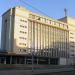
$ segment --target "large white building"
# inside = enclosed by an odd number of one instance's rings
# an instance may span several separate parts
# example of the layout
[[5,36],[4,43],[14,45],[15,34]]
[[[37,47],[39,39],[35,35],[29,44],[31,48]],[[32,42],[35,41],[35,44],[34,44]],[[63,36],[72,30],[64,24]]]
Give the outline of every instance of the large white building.
[[35,56],[49,57],[48,58],[50,59],[49,62],[49,64],[51,59],[54,62],[50,62],[52,63],[56,62],[56,64],[60,64],[63,65],[68,64],[72,64],[74,63],[75,51],[75,22],[74,24],[75,20],[75,19],[73,19],[69,17],[65,17],[58,20],[55,20],[51,18],[41,15],[34,13],[20,6],[19,6],[12,8],[8,10],[8,11],[3,14],[2,19],[2,33],[1,44],[2,50],[4,50],[9,53],[22,54],[26,54],[31,55],[32,53],[33,52]]

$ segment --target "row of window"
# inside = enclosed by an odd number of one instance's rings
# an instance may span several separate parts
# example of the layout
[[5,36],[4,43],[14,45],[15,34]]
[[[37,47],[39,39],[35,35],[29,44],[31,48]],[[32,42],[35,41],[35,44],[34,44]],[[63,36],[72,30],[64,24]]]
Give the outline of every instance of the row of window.
[[26,39],[28,38],[22,37],[18,37],[21,39],[27,40]]
[[26,22],[28,21],[21,19],[19,20],[22,22],[28,23]]
[[20,32],[20,33],[27,34],[27,32],[21,31]]
[[26,43],[19,43],[19,45],[23,45],[26,46]]
[[55,25],[61,27],[65,29],[68,29],[68,25],[67,27],[65,24],[54,21],[41,17],[34,15],[30,14],[29,18],[31,18],[39,21],[53,25]]
[[19,49],[20,52],[23,52],[21,51],[26,52],[26,49]]
[[71,52],[74,52],[74,50],[71,50]]
[[74,37],[69,37],[72,39],[74,39]]
[[[61,52],[57,50],[52,50],[48,52],[49,51],[40,50],[35,52],[34,50],[34,54],[36,55],[49,56],[55,56],[53,57],[58,56],[65,57],[69,54],[66,55],[66,51],[63,51]],[[31,50],[29,48],[28,50],[24,49],[19,49],[20,53],[21,52],[31,53]]]
[[75,42],[74,41],[70,41],[70,43],[74,44]]
[[20,26],[20,27],[25,28],[27,28],[27,26],[21,25]]

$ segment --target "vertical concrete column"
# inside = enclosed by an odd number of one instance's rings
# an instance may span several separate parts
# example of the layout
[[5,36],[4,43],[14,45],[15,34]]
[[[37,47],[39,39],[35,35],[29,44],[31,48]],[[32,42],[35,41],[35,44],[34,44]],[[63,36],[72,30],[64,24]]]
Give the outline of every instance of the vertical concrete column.
[[66,65],[69,65],[69,58],[67,56],[66,61]]
[[1,56],[0,58],[0,64],[1,62]]
[[50,64],[50,58],[48,58],[48,64]]
[[6,57],[4,57],[4,64],[6,64]]
[[12,64],[12,56],[10,56],[10,64]]
[[15,57],[15,64],[17,64],[17,57]]
[[40,64],[38,63],[39,59],[37,57],[37,64]]
[[26,56],[25,58],[25,65],[26,63]]

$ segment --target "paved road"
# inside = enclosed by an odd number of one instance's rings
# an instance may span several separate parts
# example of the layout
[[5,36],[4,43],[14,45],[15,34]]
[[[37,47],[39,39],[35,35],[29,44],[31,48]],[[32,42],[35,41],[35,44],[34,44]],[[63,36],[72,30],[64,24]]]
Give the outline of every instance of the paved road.
[[0,75],[34,75],[32,74],[37,75],[75,75],[75,70],[70,68],[71,69],[54,69],[40,70],[33,70],[35,71],[29,70],[2,70],[0,71]]
[[[75,75],[75,71],[68,71],[68,72],[54,72],[54,73],[39,74],[39,75]],[[38,74],[37,75],[38,75]]]
[[32,72],[28,70],[7,70],[3,71],[0,71],[0,75],[32,75]]

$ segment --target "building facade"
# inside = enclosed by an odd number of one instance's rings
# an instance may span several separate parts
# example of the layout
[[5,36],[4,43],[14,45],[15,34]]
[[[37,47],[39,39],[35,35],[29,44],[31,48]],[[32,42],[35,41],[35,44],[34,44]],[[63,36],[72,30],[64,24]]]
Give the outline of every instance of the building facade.
[[[59,22],[59,20],[55,20],[51,18],[41,15],[34,13],[20,6],[18,6],[13,8],[12,8],[8,10],[8,11],[3,14],[2,19],[2,35],[1,44],[2,50],[4,50],[9,53],[22,54],[32,55],[33,53],[33,55],[38,57],[39,56],[44,57],[42,58],[47,57],[52,60],[53,60],[53,58],[59,59],[58,60],[58,64],[62,65],[69,64],[72,64],[70,63],[69,63],[70,57],[71,48],[70,46],[70,39],[75,37],[70,35],[71,34],[72,34],[70,30],[71,27],[71,29],[75,27],[75,26],[69,25],[67,21],[66,24],[61,18]],[[72,50],[74,50],[74,45],[73,43],[71,46],[73,47]],[[65,21],[67,20],[65,19],[64,19]],[[71,42],[75,42],[73,41],[71,41]],[[74,57],[73,55],[72,59]],[[62,21],[64,22],[61,22]]]
[[68,25],[69,29],[69,46],[70,54],[69,52],[70,60],[68,61],[71,61],[71,64],[75,64],[75,59],[74,61],[75,57],[75,19],[71,17],[66,16],[66,17],[59,19],[60,21],[70,24]]

